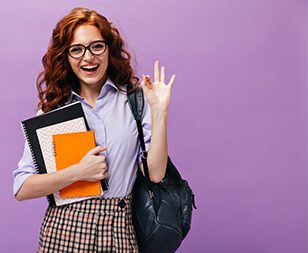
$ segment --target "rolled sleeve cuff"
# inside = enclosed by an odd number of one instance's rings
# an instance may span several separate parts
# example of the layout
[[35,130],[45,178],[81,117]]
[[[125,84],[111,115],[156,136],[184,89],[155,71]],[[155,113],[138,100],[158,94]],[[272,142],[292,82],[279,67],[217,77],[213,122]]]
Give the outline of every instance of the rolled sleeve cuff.
[[16,195],[27,178],[31,176],[32,175],[34,174],[28,173],[25,174],[22,174],[20,175],[16,178],[15,179],[13,189],[14,196],[16,196]]

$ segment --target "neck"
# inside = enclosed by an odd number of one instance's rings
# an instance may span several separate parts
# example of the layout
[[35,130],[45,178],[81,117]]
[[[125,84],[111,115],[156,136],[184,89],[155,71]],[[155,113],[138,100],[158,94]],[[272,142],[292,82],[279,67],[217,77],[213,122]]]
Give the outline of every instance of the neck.
[[90,102],[95,103],[95,102],[101,91],[102,87],[106,81],[107,78],[104,78],[103,80],[99,82],[95,85],[90,85],[82,83],[80,83],[79,94],[81,96],[86,99],[86,100]]
[[99,89],[98,87],[92,88],[86,86],[84,87],[80,87],[80,90],[79,95],[84,98],[88,101],[95,101],[99,94],[100,94],[101,86]]

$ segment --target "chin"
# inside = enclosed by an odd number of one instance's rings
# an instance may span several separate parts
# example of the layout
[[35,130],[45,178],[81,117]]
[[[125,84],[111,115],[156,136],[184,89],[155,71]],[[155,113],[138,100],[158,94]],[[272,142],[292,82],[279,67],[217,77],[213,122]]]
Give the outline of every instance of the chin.
[[82,82],[87,85],[92,86],[93,86],[97,85],[100,81],[99,79],[97,80],[89,80],[83,79]]
[[84,77],[80,79],[82,83],[93,86],[101,83],[106,79],[102,77],[100,78],[84,78]]

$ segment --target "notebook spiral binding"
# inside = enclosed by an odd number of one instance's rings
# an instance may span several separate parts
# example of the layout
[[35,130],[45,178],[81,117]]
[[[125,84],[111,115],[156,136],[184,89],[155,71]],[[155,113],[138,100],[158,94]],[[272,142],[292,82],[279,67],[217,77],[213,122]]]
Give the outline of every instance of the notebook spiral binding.
[[[39,168],[38,167],[37,162],[35,158],[35,155],[34,155],[32,146],[29,140],[29,138],[26,131],[25,127],[23,123],[21,123],[21,127],[23,132],[24,138],[26,139],[27,143],[29,146],[30,151],[31,155],[35,168],[36,173],[39,174],[40,174]],[[53,195],[49,195],[45,197],[47,197],[48,204],[52,206],[56,206],[54,197]]]
[[39,173],[39,171],[37,163],[34,155],[32,146],[29,140],[29,138],[26,132],[25,126],[21,123],[22,131],[23,129],[24,138],[26,139],[27,143],[29,146],[31,154],[32,160],[33,160],[36,172],[37,173]]
[[57,156],[56,147],[55,141],[53,139],[53,148],[54,156],[56,157]]

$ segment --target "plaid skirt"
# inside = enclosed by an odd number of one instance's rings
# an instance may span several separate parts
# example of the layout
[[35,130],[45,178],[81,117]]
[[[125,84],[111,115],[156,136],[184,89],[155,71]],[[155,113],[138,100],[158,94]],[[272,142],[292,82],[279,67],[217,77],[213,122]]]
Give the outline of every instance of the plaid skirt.
[[53,206],[49,206],[47,210],[40,230],[39,253],[48,253],[52,252],[63,253],[73,253],[75,252],[90,253],[100,252],[105,253],[139,252],[134,229],[132,222],[131,205],[131,194],[124,198],[116,198],[108,199],[96,198],[87,200],[80,202],[58,207]]

